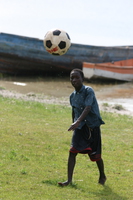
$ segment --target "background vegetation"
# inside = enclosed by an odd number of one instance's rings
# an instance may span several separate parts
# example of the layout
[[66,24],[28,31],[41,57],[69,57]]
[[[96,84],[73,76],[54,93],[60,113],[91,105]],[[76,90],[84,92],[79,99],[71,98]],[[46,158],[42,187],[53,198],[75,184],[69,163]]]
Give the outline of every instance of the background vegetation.
[[58,181],[66,181],[67,160],[72,132],[66,132],[71,122],[71,108],[69,107],[53,105],[48,105],[35,102],[28,102],[20,100],[11,99],[0,97],[0,200],[53,200],[60,199],[93,200],[128,200],[133,199],[133,134],[133,118],[129,116],[103,112],[101,114],[106,124],[102,126],[103,156],[105,164],[105,169],[107,177],[107,181],[105,186],[98,185],[98,172],[95,162],[91,162],[86,155],[78,155],[74,176],[73,185],[63,188],[58,186]]

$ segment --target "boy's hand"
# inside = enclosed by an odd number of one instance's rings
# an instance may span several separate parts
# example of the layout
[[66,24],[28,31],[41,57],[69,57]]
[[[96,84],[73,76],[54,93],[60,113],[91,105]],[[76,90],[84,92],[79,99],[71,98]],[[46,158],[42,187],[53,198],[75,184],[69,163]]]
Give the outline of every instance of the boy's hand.
[[72,131],[71,130],[73,131],[79,126],[80,122],[81,121],[77,121],[75,122],[69,127],[68,131]]

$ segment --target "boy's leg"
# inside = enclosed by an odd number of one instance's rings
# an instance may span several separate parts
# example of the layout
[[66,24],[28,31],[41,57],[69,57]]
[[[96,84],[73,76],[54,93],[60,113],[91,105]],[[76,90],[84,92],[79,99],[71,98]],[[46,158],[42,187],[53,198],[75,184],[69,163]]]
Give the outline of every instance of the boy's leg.
[[68,170],[67,168],[68,172],[67,170],[68,176],[68,180],[64,182],[59,182],[58,184],[62,186],[66,186],[70,184],[72,181],[73,173],[76,162],[76,159],[77,153],[71,153],[70,151],[68,159]]
[[103,185],[104,185],[104,184],[106,180],[106,176],[104,170],[104,164],[102,158],[98,161],[96,161],[99,171],[100,175],[99,178],[99,183]]

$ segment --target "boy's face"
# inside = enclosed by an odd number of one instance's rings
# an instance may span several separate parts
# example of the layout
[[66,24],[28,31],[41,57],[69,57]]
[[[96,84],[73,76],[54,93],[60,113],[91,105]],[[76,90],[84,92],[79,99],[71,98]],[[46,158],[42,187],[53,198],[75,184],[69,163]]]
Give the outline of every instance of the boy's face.
[[70,75],[70,79],[72,86],[76,89],[74,90],[79,91],[81,88],[83,84],[83,80],[79,72],[75,71],[74,71],[73,72],[72,71]]

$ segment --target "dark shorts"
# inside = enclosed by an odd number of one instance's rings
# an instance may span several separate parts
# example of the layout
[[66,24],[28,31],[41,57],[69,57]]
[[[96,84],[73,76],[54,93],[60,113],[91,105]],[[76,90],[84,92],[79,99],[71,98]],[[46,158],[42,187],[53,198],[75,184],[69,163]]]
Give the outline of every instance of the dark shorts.
[[83,129],[76,129],[73,133],[72,141],[71,145],[70,152],[74,153],[78,153],[87,154],[89,155],[91,161],[97,161],[101,159],[101,134],[100,127],[96,127],[93,129],[90,128],[86,125],[85,125],[81,128]]

